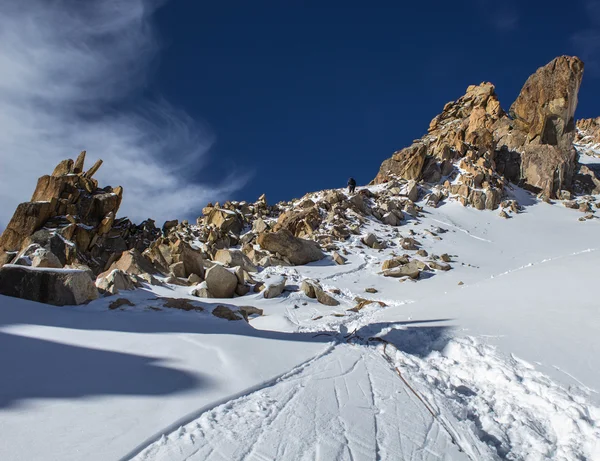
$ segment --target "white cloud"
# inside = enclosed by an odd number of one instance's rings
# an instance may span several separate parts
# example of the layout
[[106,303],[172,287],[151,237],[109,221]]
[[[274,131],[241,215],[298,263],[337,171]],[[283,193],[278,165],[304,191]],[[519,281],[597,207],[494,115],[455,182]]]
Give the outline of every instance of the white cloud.
[[[202,165],[215,138],[207,126],[173,107],[165,99],[144,97],[150,66],[160,47],[149,17],[158,5],[142,0],[0,0],[0,226],[5,225],[19,202],[29,200],[39,176],[51,173],[55,165],[64,158],[74,158],[83,148],[88,151],[87,167],[100,157],[105,163],[96,175],[101,185],[124,186],[125,193],[120,213],[138,221],[150,216],[158,220],[185,216],[200,209],[207,201],[221,199],[243,185],[247,178],[234,174],[218,184],[206,185],[189,180],[186,174]],[[136,107],[132,111],[121,107]]]

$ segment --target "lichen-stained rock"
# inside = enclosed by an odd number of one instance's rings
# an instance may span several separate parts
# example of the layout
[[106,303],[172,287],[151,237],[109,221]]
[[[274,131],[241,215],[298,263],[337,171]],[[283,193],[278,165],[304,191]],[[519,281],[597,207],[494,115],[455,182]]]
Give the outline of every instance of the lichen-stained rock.
[[291,232],[285,229],[275,232],[271,232],[259,234],[257,241],[261,248],[270,252],[279,254],[288,260],[294,265],[302,265],[323,259],[325,255],[315,242],[295,237]]
[[30,267],[13,265],[5,265],[0,270],[0,294],[59,306],[83,304],[98,298],[98,292],[92,280],[87,272],[81,270],[67,269],[34,268]]

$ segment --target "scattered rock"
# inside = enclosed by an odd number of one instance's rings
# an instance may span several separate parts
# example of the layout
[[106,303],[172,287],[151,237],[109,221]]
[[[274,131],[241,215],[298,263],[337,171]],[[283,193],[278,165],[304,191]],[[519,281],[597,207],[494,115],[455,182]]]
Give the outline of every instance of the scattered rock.
[[365,289],[365,292],[373,294],[378,292],[378,290],[374,288],[370,287]]

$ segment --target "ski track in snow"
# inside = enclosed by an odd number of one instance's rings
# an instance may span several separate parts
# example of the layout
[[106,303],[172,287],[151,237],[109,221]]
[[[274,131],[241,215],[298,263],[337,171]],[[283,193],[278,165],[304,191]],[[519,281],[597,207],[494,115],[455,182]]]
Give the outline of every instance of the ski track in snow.
[[452,444],[449,435],[406,387],[379,353],[371,347],[340,344],[329,353],[279,380],[273,385],[215,408],[148,447],[136,457],[135,461],[166,460],[173,461],[236,460],[257,461],[281,459],[306,460],[377,460],[381,459],[432,460],[469,459]]

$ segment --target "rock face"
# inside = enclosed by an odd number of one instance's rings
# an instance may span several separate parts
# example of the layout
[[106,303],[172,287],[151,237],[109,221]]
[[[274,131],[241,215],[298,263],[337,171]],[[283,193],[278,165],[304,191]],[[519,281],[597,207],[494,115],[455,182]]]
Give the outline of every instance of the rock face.
[[551,145],[568,149],[572,147],[572,142],[575,131],[575,123],[574,116],[578,100],[578,94],[582,79],[584,66],[583,62],[576,57],[561,56],[539,69],[528,78],[517,98],[510,108],[510,113],[514,121],[515,128],[526,134],[528,143]]
[[573,146],[575,131],[574,115],[583,74],[583,62],[575,57],[561,56],[539,69],[528,79],[508,115],[502,110],[493,85],[488,83],[468,87],[465,95],[453,102],[447,103],[442,112],[432,120],[427,134],[408,147],[395,153],[382,163],[374,182],[378,184],[398,178],[445,184],[442,194],[455,196],[464,204],[480,209],[496,209],[500,203],[505,181],[519,182],[550,198],[558,196],[561,190],[571,190],[577,169],[577,154]]
[[295,265],[301,265],[320,260],[324,258],[324,254],[315,242],[295,237],[289,230],[284,229],[277,232],[263,233],[258,236],[257,242],[262,248],[271,252],[279,254]]
[[0,270],[0,294],[59,306],[83,304],[98,298],[98,290],[87,272],[79,270],[74,270],[39,268],[34,268],[12,265],[5,265]]

